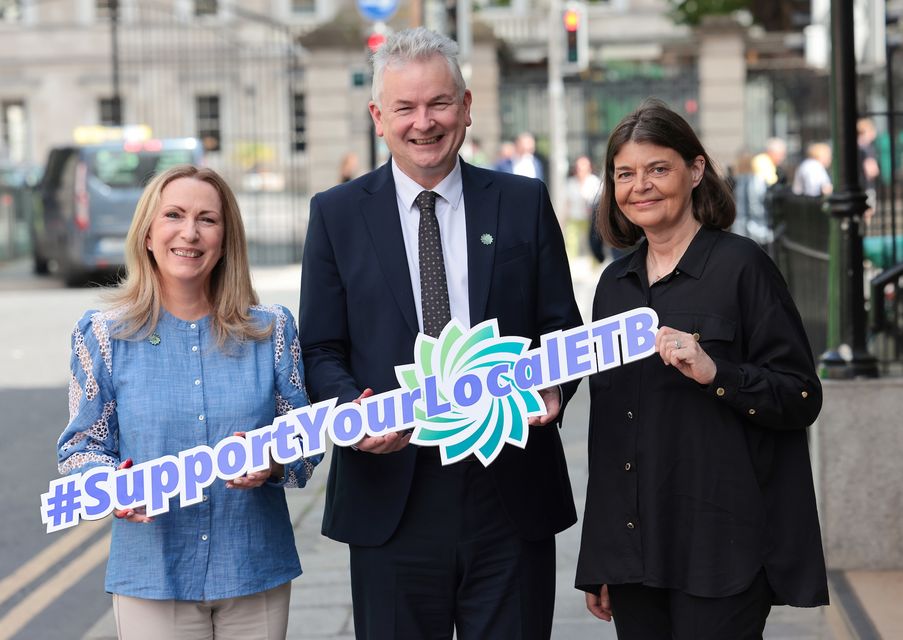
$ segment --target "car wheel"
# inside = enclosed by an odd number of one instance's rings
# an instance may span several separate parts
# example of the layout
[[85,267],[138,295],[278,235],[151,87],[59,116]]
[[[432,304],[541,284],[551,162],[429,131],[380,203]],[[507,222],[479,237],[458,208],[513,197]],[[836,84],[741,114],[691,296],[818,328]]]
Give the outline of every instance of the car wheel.
[[41,255],[35,250],[33,253],[33,272],[38,275],[47,275],[49,272],[49,261]]
[[69,269],[61,270],[61,274],[65,286],[70,288],[81,287],[86,284],[86,275],[83,271]]

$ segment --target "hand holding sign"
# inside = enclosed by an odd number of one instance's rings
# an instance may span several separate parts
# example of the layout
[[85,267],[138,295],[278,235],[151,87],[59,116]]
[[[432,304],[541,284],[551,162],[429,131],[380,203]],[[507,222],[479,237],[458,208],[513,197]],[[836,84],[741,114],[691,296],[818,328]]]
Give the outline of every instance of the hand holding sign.
[[[392,453],[401,450],[409,444],[413,431],[405,432],[393,432],[383,436],[374,436],[368,435],[363,438],[355,445],[358,450],[369,453],[376,454],[381,454]],[[373,396],[373,390],[368,387],[362,393],[353,403],[360,405],[363,399]]]
[[[129,522],[133,522],[148,523],[153,522],[153,518],[146,516],[146,507],[140,506],[133,509],[129,508],[114,510],[113,514],[116,518],[125,520]],[[128,458],[119,465],[118,470],[131,468],[133,463],[132,459]]]
[[561,394],[559,386],[539,390],[539,392],[544,402],[546,411],[545,415],[530,417],[528,423],[531,426],[543,426],[554,422],[557,418],[561,408]]
[[[270,459],[270,468],[262,470],[250,471],[244,475],[227,481],[226,486],[231,489],[252,489],[263,485],[274,475],[281,476],[284,467]],[[240,431],[234,432],[234,436],[245,438],[247,432]]]

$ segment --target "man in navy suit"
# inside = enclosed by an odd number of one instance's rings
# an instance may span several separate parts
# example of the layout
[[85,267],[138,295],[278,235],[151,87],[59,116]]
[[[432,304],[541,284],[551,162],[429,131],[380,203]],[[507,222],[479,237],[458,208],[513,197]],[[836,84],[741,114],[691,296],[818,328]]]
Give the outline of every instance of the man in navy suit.
[[[497,317],[501,335],[530,337],[537,347],[539,335],[580,324],[561,233],[545,187],[540,181],[475,168],[457,156],[470,122],[471,91],[466,90],[456,59],[457,45],[446,37],[418,27],[393,35],[374,56],[372,119],[392,154],[391,162],[362,177],[313,197],[302,269],[300,328],[307,387],[314,402],[335,397],[344,403],[398,387],[394,366],[412,362],[415,338],[433,312],[436,278],[431,274],[421,280],[422,259],[443,261],[446,283],[440,289],[449,314],[467,327]],[[330,468],[322,533],[350,545],[355,636],[368,639],[452,638],[453,628],[461,640],[496,638],[548,638],[551,632],[555,577],[554,535],[575,522],[576,514],[558,429],[563,407],[576,388],[576,382],[541,391],[548,414],[532,419],[526,449],[507,446],[487,469],[473,458],[443,467],[436,448],[409,445],[410,433],[364,438],[353,448],[335,448]],[[421,223],[438,220],[439,238],[424,246]]]

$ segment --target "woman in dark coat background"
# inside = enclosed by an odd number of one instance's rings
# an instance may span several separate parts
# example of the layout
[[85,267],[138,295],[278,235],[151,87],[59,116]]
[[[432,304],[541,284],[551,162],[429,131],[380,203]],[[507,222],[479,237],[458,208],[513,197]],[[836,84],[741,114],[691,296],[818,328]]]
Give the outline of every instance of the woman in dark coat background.
[[661,325],[656,340],[658,355],[592,376],[590,383],[589,479],[576,586],[586,592],[587,607],[596,617],[614,621],[620,639],[760,639],[772,604],[810,607],[828,603],[827,584],[806,433],[821,409],[821,388],[801,320],[780,273],[767,255],[752,241],[727,232],[736,214],[730,192],[688,123],[658,100],[648,100],[616,127],[609,140],[598,222],[603,237],[614,247],[639,246],[609,266],[600,278],[593,305],[593,320],[645,305],[657,310]]

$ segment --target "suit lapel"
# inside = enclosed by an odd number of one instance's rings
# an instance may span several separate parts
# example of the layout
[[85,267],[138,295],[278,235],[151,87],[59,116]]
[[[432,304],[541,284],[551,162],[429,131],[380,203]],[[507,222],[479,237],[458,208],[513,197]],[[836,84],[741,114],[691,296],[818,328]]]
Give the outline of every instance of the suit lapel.
[[372,182],[364,187],[370,195],[361,201],[362,216],[371,236],[377,259],[397,303],[411,332],[415,334],[419,331],[413,292],[401,227],[395,188],[391,173],[391,163],[387,163],[382,169],[375,174]]
[[475,325],[484,320],[490,286],[498,235],[499,209],[500,192],[492,181],[491,172],[478,170],[462,161],[461,166],[463,191],[465,206],[468,266],[469,307],[471,324]]

